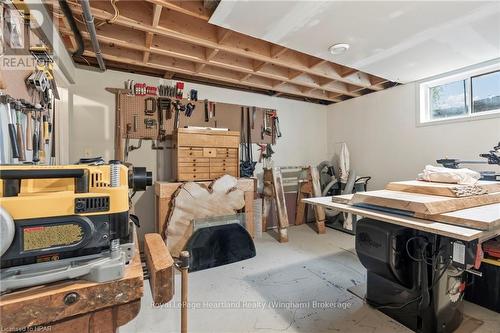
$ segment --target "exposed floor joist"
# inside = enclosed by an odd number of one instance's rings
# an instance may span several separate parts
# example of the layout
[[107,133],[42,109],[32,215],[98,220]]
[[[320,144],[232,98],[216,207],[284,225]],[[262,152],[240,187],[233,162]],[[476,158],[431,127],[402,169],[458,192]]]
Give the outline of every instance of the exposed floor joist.
[[[92,12],[97,22],[105,22],[116,14],[112,24],[99,24],[97,29],[98,39],[103,47],[105,58],[116,62],[129,63],[160,71],[162,77],[166,73],[178,73],[261,89],[271,90],[281,95],[293,95],[332,102],[339,102],[385,88],[393,83],[386,80],[340,65],[226,29],[211,25],[208,21],[211,14],[201,1],[147,0],[149,1],[120,1],[115,3],[120,11],[116,13],[108,1],[91,1]],[[60,19],[60,31],[69,49],[75,47],[74,37],[65,20]],[[68,1],[73,13],[77,18],[81,16],[82,10],[76,0]],[[85,40],[89,41],[89,36],[83,24],[78,24]],[[87,47],[84,55],[92,57],[91,48]],[[52,0],[49,8],[58,2]]]

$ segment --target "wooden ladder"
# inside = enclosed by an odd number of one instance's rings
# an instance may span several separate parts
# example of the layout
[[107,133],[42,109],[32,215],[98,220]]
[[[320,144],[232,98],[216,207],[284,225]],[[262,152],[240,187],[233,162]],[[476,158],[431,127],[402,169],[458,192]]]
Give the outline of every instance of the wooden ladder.
[[[321,190],[319,179],[319,171],[314,167],[310,166],[303,169],[307,174],[305,179],[299,180],[298,188],[297,193],[297,205],[295,225],[299,225],[303,224],[305,220],[306,204],[302,200],[303,198],[310,197],[322,197]],[[316,230],[318,234],[323,234],[326,232],[325,225],[325,213],[324,208],[314,204],[314,207]]]

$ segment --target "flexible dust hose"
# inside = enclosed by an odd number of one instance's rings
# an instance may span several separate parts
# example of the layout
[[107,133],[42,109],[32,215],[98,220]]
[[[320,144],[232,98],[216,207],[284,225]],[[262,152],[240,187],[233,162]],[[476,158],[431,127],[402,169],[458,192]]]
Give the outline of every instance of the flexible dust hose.
[[83,55],[84,49],[84,43],[83,38],[74,18],[74,17],[69,6],[65,0],[58,0],[61,9],[67,20],[76,40],[78,47],[78,48],[73,54],[74,57],[80,57]]
[[97,61],[102,72],[106,70],[106,69],[97,37],[94,22],[94,18],[91,13],[91,9],[90,5],[89,0],[79,0],[82,7],[84,19],[90,36],[91,41]]

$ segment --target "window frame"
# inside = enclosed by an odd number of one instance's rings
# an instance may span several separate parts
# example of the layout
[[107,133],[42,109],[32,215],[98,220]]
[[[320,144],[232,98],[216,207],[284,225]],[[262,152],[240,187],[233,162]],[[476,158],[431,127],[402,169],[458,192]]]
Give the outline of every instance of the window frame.
[[[500,117],[500,108],[493,110],[477,112],[473,112],[472,78],[500,71],[500,63],[498,60],[490,64],[478,66],[472,69],[455,71],[417,82],[417,125],[422,126],[446,123],[455,122],[476,120],[480,119]],[[431,119],[430,96],[430,88],[458,81],[466,80],[466,86],[467,114],[436,119]]]

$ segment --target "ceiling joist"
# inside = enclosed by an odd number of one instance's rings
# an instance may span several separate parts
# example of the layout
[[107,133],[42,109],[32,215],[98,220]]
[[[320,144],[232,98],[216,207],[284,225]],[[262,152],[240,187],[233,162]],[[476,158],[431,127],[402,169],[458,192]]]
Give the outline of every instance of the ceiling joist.
[[[337,102],[378,90],[384,89],[387,80],[293,50],[207,23],[211,14],[201,1],[146,0],[148,1],[125,1],[116,3],[120,10],[112,24],[99,25],[97,31],[99,41],[103,46],[105,58],[118,63],[128,63],[157,70],[170,76],[173,72],[263,89],[273,90],[282,95],[293,95],[325,100],[331,102]],[[106,22],[116,13],[108,2],[100,1],[91,2],[92,13],[97,21]],[[64,19],[60,29],[68,48],[75,48],[74,37]],[[75,0],[68,1],[75,16],[81,15],[82,9]],[[85,40],[89,41],[89,35],[81,24],[80,29]],[[57,12],[57,1],[51,0],[51,4]],[[92,53],[88,47],[84,55],[92,57]]]

